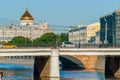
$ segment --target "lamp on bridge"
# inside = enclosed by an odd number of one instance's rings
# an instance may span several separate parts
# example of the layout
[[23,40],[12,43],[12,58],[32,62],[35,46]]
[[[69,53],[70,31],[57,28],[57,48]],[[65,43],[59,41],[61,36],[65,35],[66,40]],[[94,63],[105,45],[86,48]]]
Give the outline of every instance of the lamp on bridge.
[[106,18],[104,18],[105,24],[105,37],[104,44],[107,45],[108,44],[107,35],[107,29],[108,31],[107,26],[107,22]]

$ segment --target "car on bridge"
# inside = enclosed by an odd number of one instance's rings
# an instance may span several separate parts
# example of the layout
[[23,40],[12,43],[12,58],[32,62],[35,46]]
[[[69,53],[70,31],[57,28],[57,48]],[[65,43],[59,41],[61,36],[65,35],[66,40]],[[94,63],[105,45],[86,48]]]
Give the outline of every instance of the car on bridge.
[[73,48],[78,47],[76,45],[71,42],[65,41],[67,42],[62,42],[61,47],[61,48],[65,48],[63,47],[68,48]]

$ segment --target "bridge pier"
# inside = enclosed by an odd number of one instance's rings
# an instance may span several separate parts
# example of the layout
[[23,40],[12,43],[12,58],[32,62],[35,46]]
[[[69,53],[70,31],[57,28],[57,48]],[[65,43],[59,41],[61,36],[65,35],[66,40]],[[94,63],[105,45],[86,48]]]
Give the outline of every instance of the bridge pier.
[[97,56],[97,59],[95,65],[95,69],[103,70],[105,73],[105,56]]
[[119,72],[120,74],[120,69],[119,71],[120,67],[120,56],[106,56],[106,64],[105,75],[108,76],[115,76],[113,75],[117,76],[120,75]]
[[59,72],[59,54],[57,49],[53,49],[50,56],[50,76],[48,77],[59,78],[60,77]]
[[49,59],[48,58],[50,57],[46,56],[36,56],[34,62],[35,60],[34,65],[34,80],[40,80],[40,76],[42,75],[42,76],[46,75],[47,76],[49,74],[44,73],[43,68],[44,70],[44,67]]

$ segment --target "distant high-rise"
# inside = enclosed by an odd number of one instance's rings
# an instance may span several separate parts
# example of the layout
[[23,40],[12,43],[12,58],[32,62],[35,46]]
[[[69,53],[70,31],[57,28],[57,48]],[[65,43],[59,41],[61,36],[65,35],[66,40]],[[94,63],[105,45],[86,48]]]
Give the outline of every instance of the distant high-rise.
[[116,45],[120,45],[120,9],[119,9],[117,10],[116,10],[111,14],[101,17],[100,20],[101,27],[100,34],[100,41],[104,44],[108,43],[106,44]]

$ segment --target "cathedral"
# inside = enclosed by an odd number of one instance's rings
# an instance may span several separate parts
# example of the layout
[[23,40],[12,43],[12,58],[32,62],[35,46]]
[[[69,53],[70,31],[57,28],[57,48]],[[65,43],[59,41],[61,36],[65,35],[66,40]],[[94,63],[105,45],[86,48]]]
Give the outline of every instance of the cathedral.
[[47,22],[43,22],[36,24],[34,24],[34,18],[30,13],[27,7],[26,10],[20,18],[20,25],[18,26],[14,26],[16,25],[12,24],[8,27],[3,26],[5,27],[0,27],[0,39],[1,43],[3,41],[10,41],[13,37],[18,36],[23,36],[31,39],[31,40],[41,37],[43,34],[53,32],[53,30],[48,27],[48,23]]
[[20,25],[23,26],[30,25],[28,26],[33,26],[34,24],[34,18],[33,17],[29,12],[27,7],[25,13],[21,16],[20,21]]

